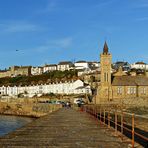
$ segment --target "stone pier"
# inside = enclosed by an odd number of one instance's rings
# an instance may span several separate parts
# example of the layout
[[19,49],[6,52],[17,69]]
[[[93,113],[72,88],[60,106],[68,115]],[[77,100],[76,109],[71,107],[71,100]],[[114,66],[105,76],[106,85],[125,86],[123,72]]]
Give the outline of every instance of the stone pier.
[[126,143],[122,143],[120,139],[116,137],[112,136],[112,134],[99,124],[92,118],[87,114],[71,109],[63,108],[50,114],[40,118],[13,132],[0,138],[0,147],[12,147],[16,148],[35,147],[43,148],[41,147],[52,148],[126,148],[127,144]]

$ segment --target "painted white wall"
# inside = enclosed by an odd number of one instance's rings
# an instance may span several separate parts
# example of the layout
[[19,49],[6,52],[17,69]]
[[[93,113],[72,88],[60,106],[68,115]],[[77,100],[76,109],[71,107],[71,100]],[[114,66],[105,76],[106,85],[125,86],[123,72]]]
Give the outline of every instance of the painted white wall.
[[62,71],[69,70],[70,69],[70,65],[68,64],[64,64],[66,65],[57,65],[57,70]]
[[39,75],[43,73],[43,68],[41,67],[31,67],[31,74],[34,75]]
[[55,65],[56,66],[47,65],[43,67],[43,73],[47,72],[48,71],[53,71],[57,70],[57,66]]
[[144,69],[148,70],[148,64],[139,64],[133,63],[135,64],[131,64],[131,68],[140,69]]
[[[91,93],[91,91],[90,86],[84,87],[84,82],[80,80],[76,80],[76,81],[67,82],[61,83],[63,82],[58,83],[46,84],[37,85],[21,86],[12,86],[14,87],[6,86],[1,86],[0,89],[0,95],[17,96],[19,94],[25,94],[25,96],[31,96],[39,94],[46,94],[50,93],[61,94],[80,94]],[[80,87],[83,87],[80,89],[76,89]]]
[[89,66],[88,62],[76,62],[75,64],[74,62],[75,68],[76,69],[88,69],[89,67]]

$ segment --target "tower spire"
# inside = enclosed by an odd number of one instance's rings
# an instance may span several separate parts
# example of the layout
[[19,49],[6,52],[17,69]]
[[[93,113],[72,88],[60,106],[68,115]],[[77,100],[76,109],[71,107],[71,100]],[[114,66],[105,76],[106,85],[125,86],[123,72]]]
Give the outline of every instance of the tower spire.
[[103,54],[108,54],[108,46],[105,40],[103,51]]

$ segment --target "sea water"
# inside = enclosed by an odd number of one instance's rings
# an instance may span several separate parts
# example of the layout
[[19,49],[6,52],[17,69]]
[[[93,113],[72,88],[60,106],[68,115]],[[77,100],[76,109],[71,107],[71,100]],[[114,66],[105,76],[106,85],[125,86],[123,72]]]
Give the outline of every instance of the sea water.
[[34,119],[26,117],[14,116],[0,115],[0,136],[2,136],[10,132],[14,131],[19,128],[30,122],[32,122]]

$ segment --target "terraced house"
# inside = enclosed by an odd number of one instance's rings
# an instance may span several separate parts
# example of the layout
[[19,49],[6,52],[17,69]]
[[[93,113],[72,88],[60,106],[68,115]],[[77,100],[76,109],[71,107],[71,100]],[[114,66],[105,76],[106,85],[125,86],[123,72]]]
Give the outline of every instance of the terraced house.
[[90,86],[85,84],[84,82],[80,80],[75,80],[77,81],[69,81],[53,83],[43,84],[32,85],[18,86],[0,86],[0,96],[7,96],[16,97],[20,94],[21,94],[27,97],[33,97],[35,95],[40,95],[53,93],[56,94],[87,94],[91,94],[91,90]]
[[105,42],[103,50],[103,53],[100,54],[101,72],[101,80],[99,86],[98,84],[97,94],[95,99],[95,103],[105,102],[112,101],[119,101],[124,98],[143,97],[147,97],[148,99],[148,77],[146,73],[143,75],[131,75],[124,72],[123,73],[121,66],[115,74],[111,73],[112,55],[109,53],[107,43]]

